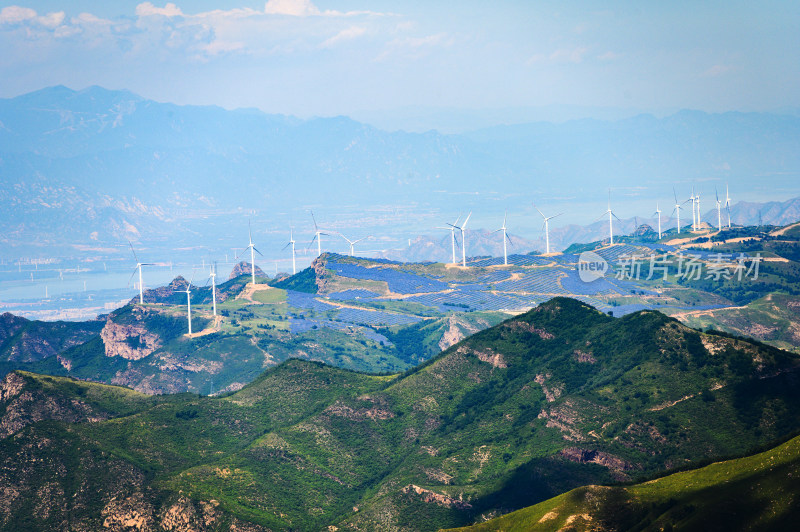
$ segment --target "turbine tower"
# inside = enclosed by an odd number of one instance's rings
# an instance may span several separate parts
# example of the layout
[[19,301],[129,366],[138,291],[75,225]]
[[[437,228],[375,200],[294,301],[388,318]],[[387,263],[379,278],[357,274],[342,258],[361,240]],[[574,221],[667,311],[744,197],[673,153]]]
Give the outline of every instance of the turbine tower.
[[701,224],[702,220],[701,221],[700,206],[700,196],[699,192],[696,196],[697,221],[697,229],[695,230],[699,231],[700,229]]
[[188,330],[188,334],[190,335],[192,334],[191,315],[191,296],[190,298],[191,290],[191,285],[194,275],[194,271],[190,280],[187,285],[187,287],[185,291],[187,295],[187,308]]
[[462,239],[462,267],[466,267],[466,261],[465,259],[466,255],[466,251],[465,230],[469,219],[472,213],[470,212],[461,226],[454,224],[447,224],[460,231]]
[[503,231],[503,241],[504,261],[504,265],[508,265],[507,258],[507,241],[511,242],[510,238],[507,234],[506,219],[507,221],[507,211],[504,216],[503,224],[501,228],[493,232]]
[[534,204],[534,206],[539,213],[544,219],[543,226],[545,231],[546,239],[546,254],[550,254],[549,235],[549,220],[554,218],[563,214],[563,212],[553,216],[547,217]]
[[313,211],[310,211],[315,228],[315,234],[312,240],[309,244],[309,248],[313,244],[316,239],[318,246],[318,258],[321,254],[321,236],[323,235],[328,236],[328,234],[322,231],[317,224],[314,216]]
[[614,214],[611,208],[610,203],[611,190],[609,190],[609,194],[608,207],[607,211],[603,213],[600,217],[601,218],[607,214],[609,218],[609,245],[613,245],[613,218],[617,218],[621,223],[621,221],[616,214]]
[[249,243],[246,249],[250,248],[251,260],[251,266],[252,284],[254,285],[256,284],[255,279],[255,270],[254,255],[256,251],[257,253],[263,257],[263,255],[260,251],[256,249],[252,240],[251,225],[249,221],[248,226]]
[[341,237],[349,243],[350,249],[350,257],[354,256],[354,244],[355,244],[370,237],[364,237],[360,239],[353,241],[350,240],[341,233],[338,233]]
[[130,285],[130,279],[134,279],[133,278],[138,268],[139,280],[139,295],[140,305],[143,305],[143,291],[142,270],[142,266],[148,265],[155,265],[152,263],[141,263],[138,258],[133,247],[131,242],[128,240],[130,248],[132,252],[137,263],[131,276],[127,284]]
[[692,231],[696,231],[697,224],[696,219],[695,203],[696,199],[693,188],[692,186],[692,191],[691,195],[689,199],[692,203]]
[[460,214],[453,224],[447,224],[448,227],[437,227],[440,229],[448,229],[451,233],[452,260],[452,264],[456,264],[456,249],[455,230],[457,226],[460,219]]
[[212,296],[213,316],[215,317],[217,316],[216,299],[216,262],[210,267],[209,280],[211,281],[212,291]]
[[721,202],[719,198],[718,193],[715,186],[716,206],[717,206],[718,222],[718,231],[721,231]]
[[662,211],[660,209],[658,202],[657,203],[657,208],[655,212],[656,215],[657,213],[658,221],[658,235],[659,241],[662,237],[661,214]]
[[296,274],[296,267],[295,244],[296,242],[293,237],[293,228],[290,228],[290,241],[284,247],[282,251],[286,249],[287,247],[291,246],[292,250],[292,262],[293,270],[292,268],[293,275]]
[[728,192],[728,185],[726,182],[726,197],[725,204],[727,212],[728,218],[728,227],[730,230],[731,226],[730,207],[730,198]]
[[677,214],[677,232],[679,235],[681,231],[680,218],[680,211],[683,203],[678,202],[676,192],[673,186],[673,191],[675,202],[673,213]]

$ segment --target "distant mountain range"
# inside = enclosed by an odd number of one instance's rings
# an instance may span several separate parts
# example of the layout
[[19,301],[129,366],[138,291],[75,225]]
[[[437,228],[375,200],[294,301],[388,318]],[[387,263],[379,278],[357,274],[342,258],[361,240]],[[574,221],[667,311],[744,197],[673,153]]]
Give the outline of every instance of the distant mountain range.
[[[539,123],[494,127],[460,135],[383,131],[344,117],[304,120],[247,109],[230,111],[215,107],[181,106],[147,100],[129,92],[92,87],[78,92],[59,85],[0,102],[0,241],[7,250],[44,246],[117,242],[125,238],[144,241],[193,240],[199,233],[210,239],[221,235],[219,216],[240,217],[249,212],[306,216],[306,208],[314,205],[351,210],[407,202],[441,210],[449,209],[456,193],[470,193],[466,200],[488,209],[529,205],[532,196],[590,201],[609,185],[641,194],[651,187],[672,187],[666,183],[714,180],[742,190],[761,190],[783,195],[793,189],[800,163],[800,117],[757,113],[709,114],[686,110],[662,119],[644,115],[618,121],[578,120],[561,124]],[[735,222],[755,224],[759,208],[752,205],[735,209]],[[765,222],[784,221],[780,204],[760,209]],[[573,229],[561,229],[565,236],[553,235],[558,247],[571,242]],[[419,221],[407,218],[405,227],[420,234]]]

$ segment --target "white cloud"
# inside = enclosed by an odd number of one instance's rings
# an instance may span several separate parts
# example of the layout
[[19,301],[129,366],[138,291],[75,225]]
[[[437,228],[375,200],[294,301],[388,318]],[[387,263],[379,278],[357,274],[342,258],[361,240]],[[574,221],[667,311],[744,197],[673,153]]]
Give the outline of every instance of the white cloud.
[[40,24],[48,28],[54,28],[62,24],[65,18],[65,14],[62,10],[62,12],[57,12],[49,13],[46,15],[38,17],[37,20]]
[[65,12],[52,12],[40,17],[34,9],[17,6],[9,6],[0,10],[0,24],[10,24],[33,23],[51,29],[60,25],[63,21],[65,17]]
[[717,77],[722,75],[732,70],[732,66],[724,65],[717,64],[712,66],[703,73],[703,77]]
[[320,46],[322,48],[329,48],[339,43],[355,39],[365,34],[367,30],[364,27],[352,26],[342,30],[332,37],[324,41]]
[[607,51],[596,58],[602,61],[612,61],[620,58],[621,56],[622,55],[611,51]]
[[159,8],[150,2],[145,2],[136,6],[135,12],[137,16],[154,16],[154,15],[170,17],[183,16],[182,10],[172,3],[167,3],[164,8]]
[[0,24],[14,24],[31,20],[37,18],[37,13],[35,10],[18,6],[9,6],[0,10]]
[[319,15],[321,11],[309,0],[267,0],[264,11],[266,14],[279,15],[301,16]]

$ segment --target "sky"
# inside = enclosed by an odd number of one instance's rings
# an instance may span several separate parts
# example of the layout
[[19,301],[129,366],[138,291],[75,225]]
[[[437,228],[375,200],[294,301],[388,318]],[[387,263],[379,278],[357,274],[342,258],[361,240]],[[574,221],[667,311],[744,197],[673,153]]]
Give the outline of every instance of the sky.
[[482,116],[484,121],[508,121],[533,109],[594,113],[603,108],[662,114],[687,107],[710,112],[800,110],[800,2],[792,1],[536,1],[308,0],[180,0],[170,3],[117,0],[0,1],[0,97],[6,98],[60,83],[76,90],[92,85],[129,90],[150,99],[181,104],[212,104],[230,108],[249,107],[301,117],[347,115],[390,120],[423,112],[431,119],[424,125],[436,127],[435,117],[462,113]]

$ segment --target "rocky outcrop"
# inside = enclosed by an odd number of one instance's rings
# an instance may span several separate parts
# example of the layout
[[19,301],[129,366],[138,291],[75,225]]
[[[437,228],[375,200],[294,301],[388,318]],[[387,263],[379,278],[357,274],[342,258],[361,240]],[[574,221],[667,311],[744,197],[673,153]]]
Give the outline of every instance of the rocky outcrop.
[[[105,355],[109,357],[120,357],[130,360],[139,360],[149,355],[163,345],[162,339],[157,335],[148,331],[143,323],[120,324],[114,321],[110,316],[100,334],[104,343]],[[142,311],[135,309],[131,312],[137,314]]]
[[471,349],[466,346],[458,347],[457,353],[464,355],[473,355],[481,361],[489,364],[496,368],[507,368],[508,366],[502,354],[493,352],[490,348],[483,350],[484,351]]
[[29,321],[24,318],[16,316],[7,312],[0,315],[0,344],[1,344],[11,337]]
[[311,267],[314,271],[315,275],[315,280],[317,287],[319,293],[325,293],[326,286],[328,282],[328,277],[325,265],[326,263],[324,258],[327,254],[319,257],[312,262]]
[[16,433],[27,426],[39,421],[51,419],[66,422],[77,422],[96,421],[107,419],[108,415],[104,412],[97,411],[87,404],[73,398],[66,398],[61,396],[43,392],[37,387],[27,387],[28,380],[17,373],[13,372],[7,375],[0,385],[0,406],[5,406],[0,422],[0,439]]
[[130,496],[119,499],[113,498],[106,504],[101,513],[103,520],[103,528],[111,532],[126,532],[130,531],[145,532],[156,530],[152,504],[146,500],[141,492],[137,492]]
[[479,328],[453,315],[448,318],[447,325],[447,329],[438,343],[438,347],[443,351],[467,337],[480,331]]
[[550,340],[554,338],[554,335],[542,328],[538,328],[533,324],[522,321],[516,320],[503,323],[502,326],[513,331],[521,330],[538,336],[544,340]]
[[548,372],[548,374],[537,374],[533,380],[541,386],[548,402],[553,402],[561,396],[563,392],[564,386],[563,384],[547,386],[545,384],[551,376]]
[[453,498],[443,494],[437,493],[413,484],[411,484],[401,489],[401,492],[405,494],[416,494],[423,502],[430,503],[434,503],[441,506],[462,510],[471,509],[472,505],[462,500]]
[[573,356],[576,361],[583,363],[595,364],[597,361],[595,357],[591,353],[578,350],[573,351]]
[[592,463],[600,465],[614,471],[628,471],[635,468],[632,464],[614,455],[604,452],[595,450],[575,448],[573,447],[559,451],[559,455],[571,461],[579,463]]
[[[252,270],[249,262],[242,261],[236,264],[232,270],[229,276],[229,280],[233,279],[242,275],[251,275]],[[268,276],[261,268],[256,265],[255,268],[255,273],[256,277],[268,278]]]
[[369,408],[361,408],[355,409],[338,401],[325,409],[324,413],[341,417],[354,421],[362,421],[367,419],[374,420],[384,420],[394,418],[395,414],[389,410],[376,405]]

